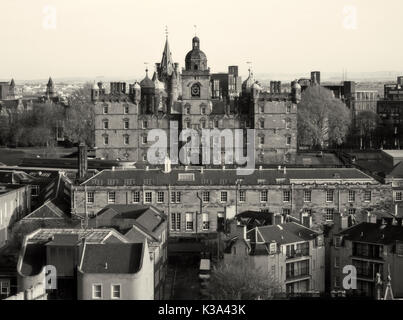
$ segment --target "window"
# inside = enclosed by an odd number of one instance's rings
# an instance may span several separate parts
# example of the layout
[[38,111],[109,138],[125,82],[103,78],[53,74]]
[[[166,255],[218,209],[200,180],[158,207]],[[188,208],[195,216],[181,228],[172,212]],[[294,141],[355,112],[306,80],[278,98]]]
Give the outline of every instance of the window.
[[157,202],[159,203],[163,203],[164,201],[164,192],[162,191],[158,191],[157,196]]
[[291,120],[290,119],[286,119],[286,129],[291,129]]
[[246,202],[246,191],[244,190],[240,190],[239,193],[239,202]]
[[340,257],[339,256],[335,256],[334,263],[334,267],[337,268],[340,266]]
[[291,107],[292,106],[288,105],[286,107],[286,113],[290,113],[291,111]]
[[201,120],[200,125],[201,123],[201,128],[204,128],[202,129],[206,128],[206,121],[205,120]]
[[100,284],[94,284],[92,288],[92,298],[95,299],[102,299],[102,285]]
[[140,201],[140,191],[133,191],[132,196],[133,203],[139,203]]
[[328,221],[333,221],[333,219],[334,209],[332,208],[327,208],[325,214],[325,220]]
[[348,210],[348,214],[351,215],[355,215],[356,211],[356,209],[354,208],[349,208]]
[[221,202],[227,202],[228,198],[228,196],[227,191],[221,191],[220,198]]
[[150,191],[146,191],[148,192],[145,192],[144,202],[147,203],[151,203],[152,201],[152,192]]
[[114,299],[120,299],[121,297],[121,286],[118,284],[112,284],[111,287],[111,298]]
[[190,129],[191,127],[191,123],[188,119],[185,123],[185,128]]
[[264,120],[260,120],[259,123],[260,130],[261,129],[265,128],[264,127]]
[[288,208],[283,208],[282,211],[284,217],[285,215],[285,217],[290,215],[291,214],[291,210]]
[[123,136],[124,144],[125,145],[129,145],[129,139],[130,141],[129,135],[125,135]]
[[217,128],[219,127],[219,121],[218,120],[214,120],[214,127]]
[[260,109],[260,113],[264,113],[265,110],[263,109],[265,109],[263,104],[262,106],[261,104]]
[[180,231],[181,227],[181,213],[171,213],[171,230],[176,231]]
[[311,202],[311,190],[304,190],[304,202]]
[[116,195],[114,191],[110,191],[109,193],[108,191],[108,203],[115,203],[115,197]]
[[192,231],[193,229],[193,214],[191,213],[186,213],[186,230],[188,231]]
[[268,192],[267,190],[263,190],[261,191],[260,192],[260,202],[267,202],[268,200]]
[[129,122],[130,121],[126,120],[124,122],[124,129],[129,129]]
[[145,161],[147,161],[147,155],[145,154],[142,155],[142,160]]
[[172,191],[171,194],[171,202],[174,203],[180,203],[181,201],[181,192],[177,191]]
[[8,280],[0,280],[0,294],[2,295],[9,296],[10,294],[10,281]]
[[264,136],[260,136],[259,139],[259,144],[263,144],[262,145],[264,144],[264,139],[265,141]]
[[354,202],[355,200],[355,191],[351,190],[349,190],[348,197],[348,202]]
[[204,115],[206,114],[206,107],[202,106],[204,107],[201,107],[201,114]]
[[188,106],[186,107],[185,108],[185,114],[188,114],[189,116],[190,112],[190,107]]
[[147,144],[148,140],[147,141],[147,137],[148,136],[144,135],[142,137],[142,142],[143,144]]
[[87,203],[91,203],[90,204],[94,203],[94,193],[93,191],[89,191],[88,193],[87,191]]
[[326,193],[326,202],[333,202],[334,198],[334,190],[327,190]]
[[104,106],[103,108],[103,112],[104,114],[108,114],[108,106]]
[[283,193],[283,202],[290,202],[291,196],[291,194],[289,190],[284,190]]
[[109,143],[109,138],[106,134],[104,137],[103,135],[104,141],[104,145],[108,145]]
[[128,114],[129,112],[129,106],[124,106],[124,114]]
[[364,201],[366,202],[370,202],[372,197],[371,191],[370,190],[366,190],[368,191],[365,191],[364,196]]
[[287,145],[291,145],[291,136],[287,136],[286,139],[286,143]]
[[339,288],[340,286],[340,276],[338,275],[337,274],[334,278],[334,286],[335,288]]
[[39,195],[39,185],[32,185],[31,188],[31,196],[35,197]]
[[108,120],[104,120],[103,123],[103,129],[108,129],[109,127],[109,121]]
[[206,191],[202,193],[202,196],[203,202],[209,202],[210,200],[210,192]]
[[147,129],[148,127],[148,121],[146,120],[144,120],[142,124],[143,129]]
[[402,196],[402,191],[396,191],[395,196],[395,201],[402,201],[403,197]]
[[209,217],[208,213],[203,213],[202,216],[202,229],[205,230],[209,230]]

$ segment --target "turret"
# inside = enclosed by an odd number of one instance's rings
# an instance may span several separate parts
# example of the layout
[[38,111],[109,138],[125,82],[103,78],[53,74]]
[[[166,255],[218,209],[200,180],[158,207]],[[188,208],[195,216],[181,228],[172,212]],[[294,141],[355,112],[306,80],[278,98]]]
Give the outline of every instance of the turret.
[[99,99],[100,92],[99,87],[100,86],[98,86],[94,83],[92,88],[91,91],[91,100],[95,102],[96,101]]
[[140,84],[136,81],[133,85],[133,100],[137,105],[141,100],[141,88]]
[[297,104],[298,103],[301,101],[301,87],[297,80],[295,80],[291,82],[291,88],[292,98],[292,102]]

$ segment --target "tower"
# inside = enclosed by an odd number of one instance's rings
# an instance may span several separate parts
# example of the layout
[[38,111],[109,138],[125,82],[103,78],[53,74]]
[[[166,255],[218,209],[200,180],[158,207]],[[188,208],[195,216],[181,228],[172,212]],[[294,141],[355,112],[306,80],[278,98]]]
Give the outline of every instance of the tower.
[[141,91],[140,89],[141,95],[141,103],[142,109],[141,107],[142,114],[152,114],[154,110],[155,85],[153,81],[148,77],[148,69],[146,69],[146,74],[145,78],[140,82]]
[[46,92],[46,96],[48,97],[54,97],[55,93],[53,81],[51,77],[50,76],[47,84]]

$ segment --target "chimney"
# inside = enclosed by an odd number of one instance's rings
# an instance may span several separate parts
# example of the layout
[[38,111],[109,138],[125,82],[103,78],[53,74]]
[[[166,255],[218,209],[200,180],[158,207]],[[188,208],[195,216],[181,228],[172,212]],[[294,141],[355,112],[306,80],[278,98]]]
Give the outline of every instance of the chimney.
[[275,81],[270,81],[270,93],[275,93]]
[[79,144],[78,151],[78,178],[81,179],[85,178],[88,168],[87,148],[86,144],[82,142]]
[[201,174],[205,173],[204,172],[204,167],[202,165],[200,169]]
[[283,174],[286,175],[287,174],[286,167],[285,165],[283,168]]
[[171,171],[171,161],[168,156],[165,157],[164,168],[164,172],[166,173],[170,173]]
[[281,93],[281,81],[277,81],[276,88],[277,93]]

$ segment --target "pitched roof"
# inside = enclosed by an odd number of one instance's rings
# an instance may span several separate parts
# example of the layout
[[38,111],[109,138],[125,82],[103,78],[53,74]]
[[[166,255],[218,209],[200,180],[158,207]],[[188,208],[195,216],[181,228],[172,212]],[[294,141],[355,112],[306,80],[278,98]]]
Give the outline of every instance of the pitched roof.
[[284,223],[285,224],[257,227],[258,234],[261,236],[261,239],[257,239],[256,242],[263,241],[269,243],[274,241],[279,244],[283,244],[299,242],[311,240],[317,237],[320,234],[308,228],[294,222]]
[[403,241],[403,226],[396,225],[382,224],[363,222],[342,231],[338,234],[344,236],[343,238],[348,240],[355,241],[372,243],[385,244],[390,244],[396,241]]
[[144,243],[119,243],[117,244],[86,244],[83,253],[80,264],[80,269],[85,273],[105,273],[128,274],[136,273],[141,269],[143,256],[144,256]]
[[360,182],[369,183],[378,183],[375,179],[355,168],[287,168],[285,174],[283,170],[273,169],[255,169],[253,173],[248,175],[238,175],[236,169],[204,169],[202,174],[199,170],[191,169],[187,170],[183,169],[174,169],[169,173],[164,173],[160,168],[146,170],[142,169],[104,170],[81,184],[88,186],[121,186],[130,185],[134,186],[151,185],[178,185],[235,185],[238,180],[243,178],[242,185],[254,185],[261,184],[265,185],[288,184],[301,181],[308,182],[343,182],[356,183]]

